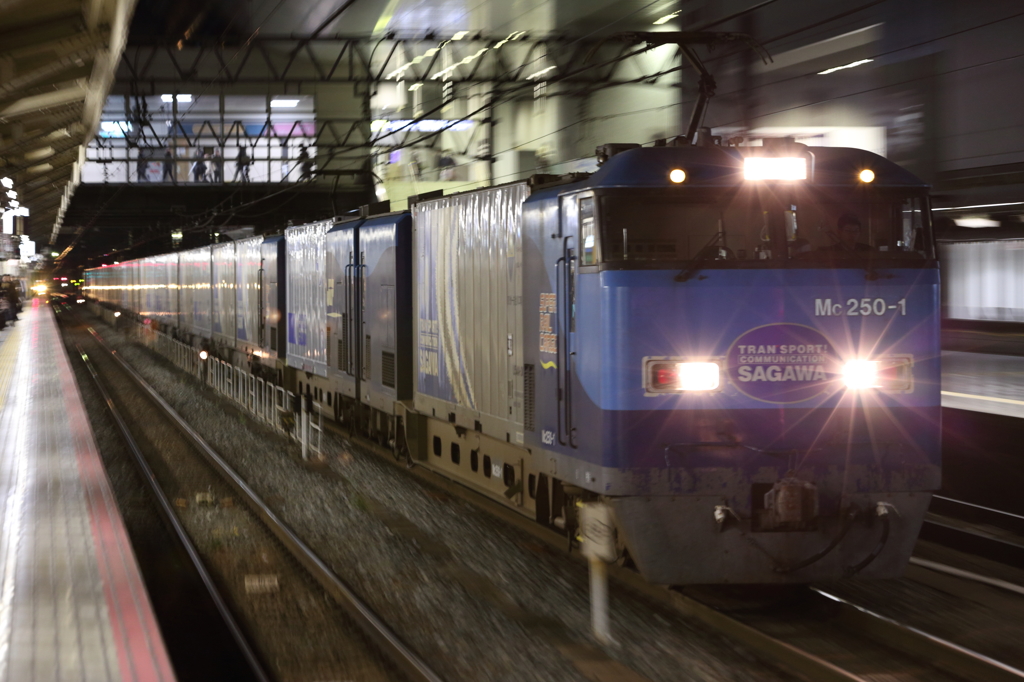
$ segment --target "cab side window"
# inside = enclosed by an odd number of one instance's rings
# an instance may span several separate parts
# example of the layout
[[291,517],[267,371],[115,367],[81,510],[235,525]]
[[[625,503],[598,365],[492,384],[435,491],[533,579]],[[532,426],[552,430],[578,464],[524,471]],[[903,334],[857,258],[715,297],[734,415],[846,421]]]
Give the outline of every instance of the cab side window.
[[599,257],[596,233],[594,201],[594,197],[580,198],[579,207],[581,265],[594,265],[598,263]]

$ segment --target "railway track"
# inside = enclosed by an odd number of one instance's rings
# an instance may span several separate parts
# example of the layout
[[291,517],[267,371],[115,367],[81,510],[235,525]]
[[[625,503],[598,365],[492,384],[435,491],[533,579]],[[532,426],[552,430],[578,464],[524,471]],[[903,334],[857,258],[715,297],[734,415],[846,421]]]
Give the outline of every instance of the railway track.
[[[716,590],[674,590],[648,584],[633,571],[613,566],[609,572],[616,583],[648,600],[692,619],[746,648],[762,661],[802,679],[854,682],[883,679],[956,681],[971,680],[1024,680],[1024,672],[946,640],[879,615],[823,589],[802,590],[765,606],[751,608],[745,600],[729,597]],[[395,461],[391,452],[370,441],[354,437],[330,423],[329,428],[365,450],[371,451],[430,485],[487,512],[538,539],[557,552],[566,554],[564,537],[534,523],[506,507],[422,467],[407,468],[405,464]],[[214,465],[225,472],[230,483],[240,496],[252,497],[258,514],[269,519],[277,518],[233,472],[206,446],[200,446]],[[117,358],[120,365],[155,403],[170,409],[128,364]],[[325,577],[322,585],[345,596],[344,586],[336,577]],[[282,542],[302,544],[293,534],[283,528],[277,531]],[[200,443],[198,435],[177,417],[177,428]],[[299,560],[316,570],[320,561],[313,555]],[[373,637],[386,645],[393,637],[377,632]],[[573,551],[568,556],[582,563],[583,558]],[[362,609],[349,606],[358,616]]]
[[[251,679],[261,682],[268,682],[272,679],[228,606],[225,598],[205,564],[198,550],[175,513],[172,502],[164,493],[146,457],[117,406],[101,380],[89,356],[76,343],[76,349],[104,402],[108,414],[117,427],[122,440],[133,456],[134,462],[148,487],[148,492],[158,508],[162,520],[171,530],[179,548],[187,555],[220,621],[228,632],[240,659],[239,663],[251,674]],[[233,673],[240,678],[245,677],[245,673],[236,669]]]
[[[91,326],[76,351],[89,365],[109,407],[118,413],[115,418],[145,469],[145,476],[154,486],[171,523],[179,528],[194,558],[201,566],[200,552],[189,539],[190,535],[177,519],[183,508],[203,505],[212,510],[230,500],[226,507],[235,508],[232,498],[216,494],[217,483],[211,483],[192,501],[161,491],[176,477],[166,472],[170,465],[165,461],[148,464],[154,456],[154,448],[139,444],[138,440],[160,443],[160,450],[174,452],[175,457],[182,457],[182,443],[219,478],[219,488],[228,488],[287,555],[287,560],[271,561],[279,573],[246,575],[245,591],[259,592],[275,589],[279,581],[288,580],[286,563],[294,563],[338,604],[360,635],[348,641],[333,643],[351,655],[354,649],[372,646],[377,652],[360,663],[353,679],[376,680],[408,680],[416,682],[442,682],[440,678],[418,654],[409,648],[367,604],[363,602],[325,562],[278,518],[273,511],[253,490],[164,400],[133,368],[108,347]],[[220,585],[226,582],[225,576],[215,577],[203,568],[206,583],[222,607],[222,612],[253,670],[255,679],[265,680],[289,678],[293,670],[268,670],[261,660],[282,658],[258,651],[256,624],[240,625],[227,604],[231,601],[238,608],[240,598],[221,595]],[[145,401],[147,408],[144,418],[137,413],[127,420],[115,404],[115,399],[103,384],[112,382],[111,374],[117,374],[118,391],[125,392],[129,384],[135,388],[131,396],[119,395],[117,402],[138,405]],[[231,521],[234,536],[256,532],[246,528],[235,513]],[[147,423],[147,433],[137,440],[128,423]],[[152,422],[156,419],[164,423],[160,433],[153,433]],[[168,429],[178,432],[181,441],[174,443],[168,437]],[[266,562],[267,543],[259,543]]]
[[948,497],[936,495],[921,533],[922,537],[1012,566],[1024,566],[1024,516]]

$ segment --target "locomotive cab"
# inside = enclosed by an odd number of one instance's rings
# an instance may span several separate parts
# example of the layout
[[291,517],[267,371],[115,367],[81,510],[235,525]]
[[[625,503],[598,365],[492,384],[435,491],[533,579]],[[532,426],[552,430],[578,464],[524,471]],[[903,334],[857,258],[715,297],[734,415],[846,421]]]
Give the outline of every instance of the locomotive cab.
[[634,149],[614,155],[588,181],[533,196],[524,204],[525,265],[534,246],[537,269],[524,275],[524,298],[539,314],[524,316],[524,333],[539,340],[526,346],[526,370],[535,372],[537,430],[527,433],[527,444],[546,450],[561,479],[612,506],[621,543],[647,578],[660,583],[803,582],[855,574],[887,578],[903,571],[939,475],[939,414],[938,281],[926,185],[890,162],[865,150],[808,148],[786,141],[763,148],[677,147]]

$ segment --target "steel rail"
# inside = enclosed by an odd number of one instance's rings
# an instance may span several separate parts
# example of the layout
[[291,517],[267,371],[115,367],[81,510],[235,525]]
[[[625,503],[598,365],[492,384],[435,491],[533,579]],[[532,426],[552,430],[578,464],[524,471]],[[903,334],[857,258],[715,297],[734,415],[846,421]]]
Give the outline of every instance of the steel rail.
[[819,587],[810,587],[813,592],[840,605],[840,619],[851,629],[887,646],[928,661],[932,665],[967,679],[988,682],[1024,682],[1024,672],[967,648],[904,624],[846,600]]
[[387,625],[323,560],[280,519],[258,495],[163,398],[143,377],[114,350],[110,348],[93,328],[87,330],[156,405],[164,411],[169,419],[192,443],[208,462],[226,481],[320,585],[338,602],[374,643],[378,645],[404,674],[418,682],[443,682],[442,678],[392,631]]

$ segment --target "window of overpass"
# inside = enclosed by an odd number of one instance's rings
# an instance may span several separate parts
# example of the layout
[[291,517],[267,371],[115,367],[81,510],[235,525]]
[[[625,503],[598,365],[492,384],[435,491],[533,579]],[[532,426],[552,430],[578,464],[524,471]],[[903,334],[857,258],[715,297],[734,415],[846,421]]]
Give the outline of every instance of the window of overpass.
[[112,95],[107,100],[97,135],[87,148],[81,180],[88,183],[258,183],[299,182],[315,173],[317,125],[314,96],[310,95],[210,95],[197,93],[164,93],[139,97]]

